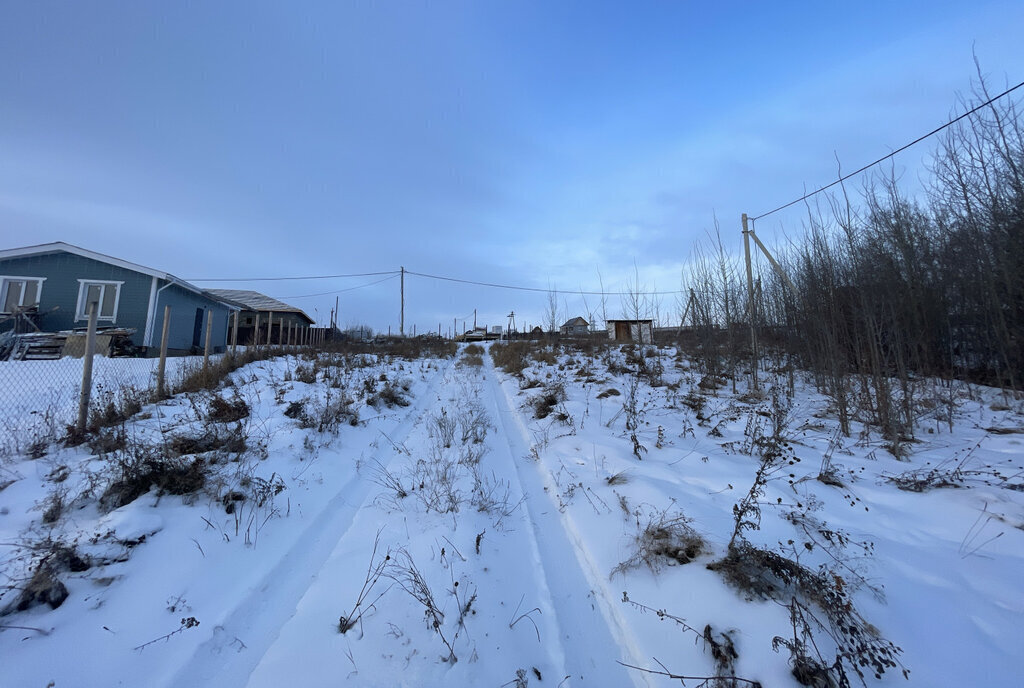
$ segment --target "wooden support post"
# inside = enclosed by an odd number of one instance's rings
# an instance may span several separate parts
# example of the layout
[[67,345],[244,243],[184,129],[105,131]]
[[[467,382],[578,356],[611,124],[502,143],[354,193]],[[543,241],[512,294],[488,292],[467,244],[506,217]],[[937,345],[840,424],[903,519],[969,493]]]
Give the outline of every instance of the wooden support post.
[[748,315],[750,324],[751,340],[751,365],[753,390],[759,390],[758,369],[758,355],[756,335],[754,288],[753,289],[752,266],[750,252],[750,240],[748,226],[748,216],[743,212],[742,217],[742,229],[744,240],[744,248],[747,280],[748,302]]
[[237,351],[237,339],[238,331],[239,311],[233,311],[233,317],[231,341],[231,351],[232,355],[235,355]]
[[98,317],[98,303],[89,303],[87,307],[88,315],[88,324],[83,362],[83,367],[77,423],[77,429],[80,433],[85,431],[87,423],[89,406],[91,395],[91,385],[93,361],[95,350],[97,321]]
[[255,323],[253,339],[252,345],[258,348],[260,339],[260,317],[258,313],[255,316]]
[[157,372],[157,398],[162,399],[167,396],[165,381],[166,362],[168,345],[170,312],[171,310],[170,304],[165,306],[161,338],[159,362]]
[[267,336],[267,341],[268,347],[273,345],[273,341],[272,337],[273,317],[273,311],[268,312],[268,323],[267,327],[268,331]]

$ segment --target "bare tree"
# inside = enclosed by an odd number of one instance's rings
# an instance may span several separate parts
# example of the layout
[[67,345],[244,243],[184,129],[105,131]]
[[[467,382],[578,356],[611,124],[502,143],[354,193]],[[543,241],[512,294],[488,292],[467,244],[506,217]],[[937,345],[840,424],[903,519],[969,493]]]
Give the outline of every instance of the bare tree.
[[547,299],[547,307],[545,314],[548,332],[551,335],[557,334],[559,325],[558,295],[557,288],[553,286],[549,283],[549,289]]

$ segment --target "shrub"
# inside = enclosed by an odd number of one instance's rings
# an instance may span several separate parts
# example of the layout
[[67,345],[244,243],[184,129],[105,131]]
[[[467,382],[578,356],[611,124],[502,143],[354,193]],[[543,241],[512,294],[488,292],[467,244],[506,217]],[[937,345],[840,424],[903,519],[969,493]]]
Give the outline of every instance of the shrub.
[[386,407],[391,408],[396,406],[403,407],[409,406],[410,402],[403,394],[402,389],[393,383],[387,382],[382,387],[379,392],[367,399],[367,404],[377,407],[379,403],[384,403]]
[[[793,633],[793,638],[776,637],[773,641],[774,648],[785,647],[792,653],[790,663],[795,677],[806,685],[822,685],[851,686],[849,676],[854,674],[863,682],[866,668],[879,680],[886,670],[899,667],[906,678],[908,672],[897,659],[903,650],[880,636],[875,628],[863,618],[854,606],[850,594],[851,588],[837,572],[824,565],[815,571],[784,555],[752,545],[745,541],[730,548],[726,557],[707,566],[750,598],[772,599],[787,606],[790,610]],[[835,647],[835,658],[827,661],[822,653],[827,651],[821,640],[821,634],[830,639]],[[814,613],[812,606],[821,612],[821,616]]]
[[130,503],[147,492],[155,485],[162,493],[178,495],[191,494],[203,488],[206,483],[208,466],[204,459],[165,458],[153,447],[140,443],[134,443],[127,448],[108,455],[110,479],[100,499],[100,504],[107,509],[115,509]]
[[635,537],[635,553],[630,558],[616,566],[611,573],[624,573],[628,570],[645,566],[655,573],[659,572],[664,564],[688,564],[706,551],[706,542],[690,525],[691,519],[678,512],[659,511],[648,515],[647,522]]
[[564,387],[561,382],[553,382],[544,386],[543,391],[530,399],[529,404],[533,409],[535,419],[543,419],[550,415],[556,406],[567,399]]
[[21,588],[20,593],[12,606],[2,611],[0,615],[16,611],[23,611],[37,604],[48,604],[53,610],[62,605],[69,595],[68,589],[60,579],[60,574],[67,572],[80,572],[88,570],[91,566],[90,561],[79,554],[76,548],[60,541],[47,538],[39,542],[25,545],[32,550],[36,559],[31,568],[32,574]]
[[510,342],[505,344],[495,343],[490,348],[490,353],[495,365],[510,374],[519,376],[527,366],[526,357],[531,345],[526,342]]
[[250,408],[246,401],[236,394],[230,401],[218,395],[214,396],[209,403],[207,417],[210,421],[223,423],[241,420],[249,416],[250,412]]

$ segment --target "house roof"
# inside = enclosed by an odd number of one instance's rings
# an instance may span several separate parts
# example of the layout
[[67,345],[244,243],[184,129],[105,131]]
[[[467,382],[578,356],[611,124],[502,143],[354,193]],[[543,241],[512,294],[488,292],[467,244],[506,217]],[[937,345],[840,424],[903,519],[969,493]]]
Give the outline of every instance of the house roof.
[[258,292],[249,290],[213,289],[207,290],[216,297],[232,301],[244,307],[245,309],[260,312],[289,313],[295,313],[306,319],[311,324],[315,321],[298,308]]
[[173,283],[189,291],[216,299],[208,290],[204,290],[181,279],[171,274],[83,248],[63,242],[53,242],[44,244],[4,250],[0,250],[0,260],[53,253],[66,252],[154,277]]
[[568,327],[587,326],[590,324],[583,318],[578,316],[569,320],[562,325],[562,327]]

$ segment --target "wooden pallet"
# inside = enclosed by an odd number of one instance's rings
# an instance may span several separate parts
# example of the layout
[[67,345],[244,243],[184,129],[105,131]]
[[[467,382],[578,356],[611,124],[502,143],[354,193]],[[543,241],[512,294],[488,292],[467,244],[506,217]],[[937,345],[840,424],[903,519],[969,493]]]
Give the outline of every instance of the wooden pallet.
[[57,334],[45,333],[15,335],[15,343],[8,360],[56,360],[62,357],[66,336]]

